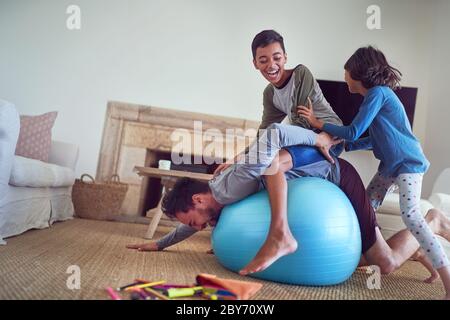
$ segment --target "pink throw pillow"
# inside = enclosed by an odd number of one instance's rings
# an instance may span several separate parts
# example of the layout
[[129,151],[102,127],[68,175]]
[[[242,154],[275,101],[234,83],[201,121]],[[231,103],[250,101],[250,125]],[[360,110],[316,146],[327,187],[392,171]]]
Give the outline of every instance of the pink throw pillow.
[[55,111],[41,115],[35,116],[20,115],[20,131],[15,153],[16,155],[28,158],[39,160],[44,162],[48,162],[51,145],[51,131],[58,113]]

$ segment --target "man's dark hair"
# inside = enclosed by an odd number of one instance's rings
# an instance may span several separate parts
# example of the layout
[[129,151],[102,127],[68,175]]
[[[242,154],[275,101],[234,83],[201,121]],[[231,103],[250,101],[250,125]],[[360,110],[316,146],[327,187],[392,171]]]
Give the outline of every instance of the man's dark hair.
[[350,74],[351,78],[358,81],[361,81],[363,86],[367,89],[377,86],[387,86],[393,89],[399,88],[402,75],[400,71],[389,64],[383,52],[371,46],[360,48],[349,58],[344,67]]
[[281,43],[280,44],[280,45],[284,53],[286,52],[284,44],[284,40],[282,36],[277,32],[274,30],[264,30],[256,35],[253,40],[252,43],[252,52],[254,60],[256,57],[256,52],[257,48],[263,48],[275,42]]
[[193,194],[206,193],[210,191],[208,183],[196,180],[189,178],[181,178],[175,183],[174,187],[170,191],[165,194],[162,200],[161,207],[162,211],[170,218],[176,218],[175,214],[178,212],[186,212],[194,206],[192,199]]

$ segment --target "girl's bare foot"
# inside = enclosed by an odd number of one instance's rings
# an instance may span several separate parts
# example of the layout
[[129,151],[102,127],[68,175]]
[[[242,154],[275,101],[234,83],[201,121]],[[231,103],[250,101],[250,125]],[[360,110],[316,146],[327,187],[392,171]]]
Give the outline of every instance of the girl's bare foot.
[[283,256],[287,255],[296,251],[297,247],[297,242],[289,230],[287,231],[281,231],[273,234],[269,233],[268,237],[261,248],[251,262],[246,266],[239,272],[242,275],[259,272],[264,270],[277,260]]
[[424,282],[430,284],[434,282],[435,280],[439,279],[439,275],[438,273],[433,267],[427,256],[425,254],[422,249],[420,249],[416,251],[416,252],[411,258],[421,263],[430,273],[431,274],[429,278],[425,279]]
[[424,283],[430,284],[434,282],[435,280],[439,279],[439,275],[436,273],[433,274],[428,278],[424,280]]

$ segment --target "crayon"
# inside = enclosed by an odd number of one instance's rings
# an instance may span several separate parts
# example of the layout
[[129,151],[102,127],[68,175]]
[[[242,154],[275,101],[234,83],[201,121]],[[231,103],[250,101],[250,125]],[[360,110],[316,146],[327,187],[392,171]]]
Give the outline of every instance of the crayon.
[[150,287],[161,284],[165,283],[165,281],[158,281],[156,282],[152,282],[148,283],[140,284],[126,288],[125,291],[129,291],[133,289],[140,289]]
[[158,285],[152,286],[152,288],[157,289],[166,290],[172,288],[192,288],[192,285],[182,285],[168,284],[164,284],[162,285]]
[[109,287],[107,287],[106,290],[110,296],[113,300],[122,300],[119,294],[115,292],[113,288]]
[[169,298],[162,294],[148,287],[147,287],[143,289],[152,295],[162,300],[170,300]]
[[119,287],[115,290],[119,291],[122,291],[129,287],[135,286],[143,283],[141,282],[135,282],[131,284],[130,284],[120,287]]

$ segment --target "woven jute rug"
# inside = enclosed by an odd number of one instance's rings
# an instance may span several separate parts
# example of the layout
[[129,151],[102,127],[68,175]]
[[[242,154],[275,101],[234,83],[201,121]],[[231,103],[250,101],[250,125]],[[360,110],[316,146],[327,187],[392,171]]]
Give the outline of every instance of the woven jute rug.
[[[223,278],[247,280],[263,283],[262,288],[252,299],[284,300],[309,299],[377,300],[384,299],[439,299],[445,295],[440,279],[433,284],[422,283],[427,276],[426,270],[417,262],[409,261],[398,271],[388,276],[382,276],[379,290],[373,287],[374,283],[370,270],[358,269],[348,281],[340,285],[328,287],[308,287],[282,284],[246,278],[227,270],[220,265],[214,255],[205,254],[210,247],[209,232],[200,232],[191,238],[172,247],[166,251],[158,252],[142,252],[126,249],[127,244],[142,243],[147,225],[76,219],[54,224],[51,228],[40,230],[31,230],[21,235],[7,239],[8,244],[0,247],[0,299],[110,299],[105,290],[108,286],[117,287],[132,283],[136,277],[151,280],[165,280],[169,283],[182,284],[193,284],[197,275],[201,273],[213,274]],[[80,270],[80,289],[72,287],[76,284],[71,277],[76,274]],[[170,228],[159,227],[155,239],[168,232]]]

